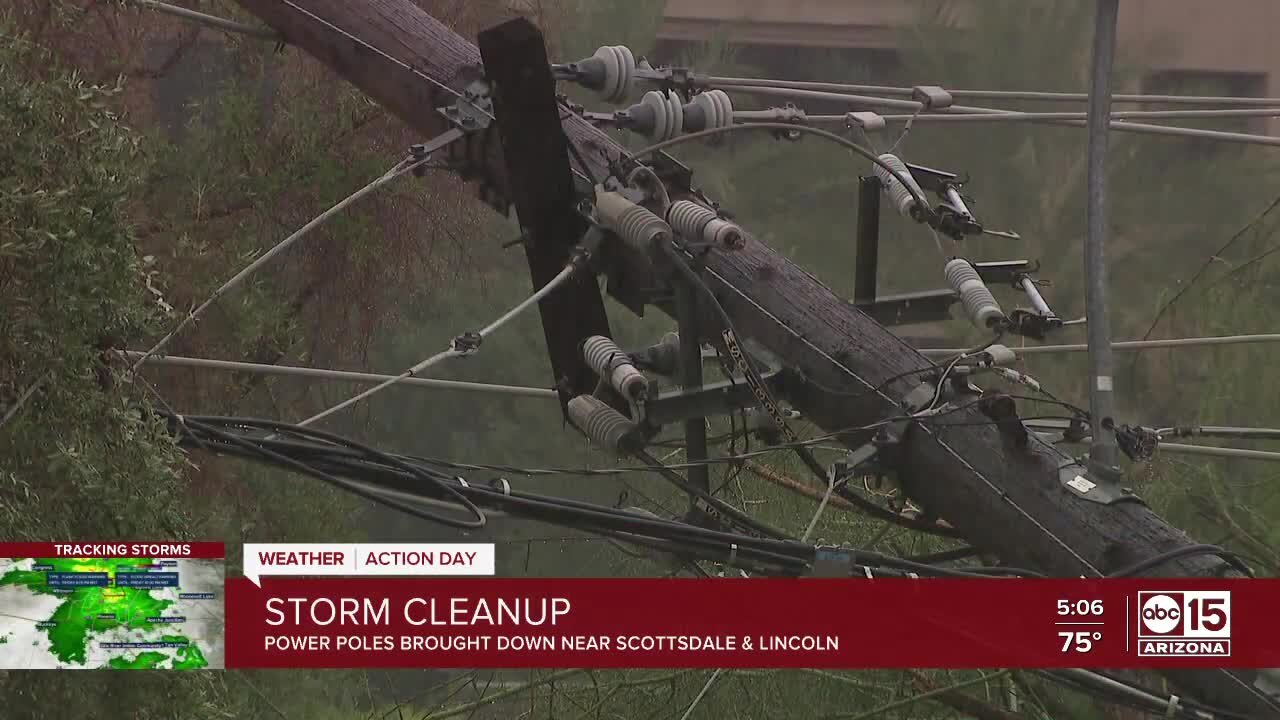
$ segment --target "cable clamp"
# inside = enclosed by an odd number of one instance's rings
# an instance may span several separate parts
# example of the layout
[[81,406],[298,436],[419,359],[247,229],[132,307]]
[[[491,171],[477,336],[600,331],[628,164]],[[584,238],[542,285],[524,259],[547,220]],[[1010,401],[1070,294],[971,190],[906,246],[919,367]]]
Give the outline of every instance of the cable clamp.
[[469,331],[454,337],[450,344],[451,350],[465,355],[473,353],[477,351],[483,341],[483,337],[477,332],[473,331]]
[[737,558],[738,551],[738,547],[737,543],[731,543],[730,549],[730,553],[726,564],[733,565]]
[[1171,695],[1168,702],[1165,714],[1165,718],[1172,718],[1176,717],[1177,713],[1181,709],[1179,696],[1175,695]]
[[508,480],[504,477],[500,477],[492,484],[496,484],[500,483],[501,488],[504,495],[509,496],[511,495],[511,486]]

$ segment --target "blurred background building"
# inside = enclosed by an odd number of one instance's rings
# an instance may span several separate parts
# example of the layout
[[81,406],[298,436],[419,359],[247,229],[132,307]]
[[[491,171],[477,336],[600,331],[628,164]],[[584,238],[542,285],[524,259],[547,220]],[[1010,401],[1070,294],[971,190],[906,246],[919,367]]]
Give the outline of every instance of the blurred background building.
[[[679,50],[717,35],[731,37],[740,59],[780,77],[795,77],[796,68],[820,64],[821,58],[834,57],[866,67],[874,74],[891,74],[898,64],[898,47],[903,31],[919,16],[919,4],[897,0],[681,0],[668,2],[658,34],[658,52],[664,58],[679,56]],[[1126,0],[1120,4],[1119,46],[1144,68],[1134,91],[1158,93],[1200,88],[1218,94],[1280,97],[1280,44],[1269,39],[1273,29],[1280,26],[1280,3],[1273,0]],[[966,28],[966,8],[978,0],[963,0],[946,5],[959,28]],[[1280,133],[1280,122],[1260,119],[1243,123],[1251,131]],[[916,82],[938,82],[946,79],[920,77]],[[1080,88],[1035,88],[1050,90],[1084,90]]]

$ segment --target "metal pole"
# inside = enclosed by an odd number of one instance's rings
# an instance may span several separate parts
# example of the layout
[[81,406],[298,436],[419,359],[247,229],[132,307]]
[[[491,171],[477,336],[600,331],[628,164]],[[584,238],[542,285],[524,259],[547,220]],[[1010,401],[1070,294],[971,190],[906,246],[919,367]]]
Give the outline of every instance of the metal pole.
[[1090,449],[1090,465],[1096,472],[1107,473],[1118,469],[1118,447],[1115,437],[1108,429],[1114,415],[1114,367],[1109,316],[1107,310],[1107,283],[1105,247],[1107,236],[1106,181],[1112,70],[1119,0],[1097,0],[1090,97],[1088,107],[1088,186],[1087,231],[1084,258],[1086,282],[1087,338],[1089,349],[1091,417],[1093,439]]
[[[680,340],[679,351],[679,369],[682,388],[686,392],[695,392],[703,386],[703,375],[698,295],[697,289],[682,278],[676,284],[677,321]],[[685,451],[687,460],[694,463],[708,458],[708,447],[705,417],[700,416],[684,420]],[[691,484],[705,491],[710,491],[710,468],[705,465],[696,465],[688,469],[688,479]],[[695,263],[694,272],[701,272],[701,266]]]

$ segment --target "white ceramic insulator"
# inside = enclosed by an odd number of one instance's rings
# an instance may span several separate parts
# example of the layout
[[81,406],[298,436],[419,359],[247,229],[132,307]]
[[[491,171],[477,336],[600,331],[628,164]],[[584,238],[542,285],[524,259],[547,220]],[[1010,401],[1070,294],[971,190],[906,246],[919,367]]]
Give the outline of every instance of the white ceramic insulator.
[[621,454],[626,454],[639,448],[636,424],[596,397],[589,395],[581,395],[568,400],[567,409],[570,421],[594,443],[603,449]]
[[605,68],[605,81],[599,92],[600,96],[607,102],[618,103],[626,100],[633,86],[636,66],[636,59],[628,47],[621,46],[603,46],[597,49],[593,56],[603,61]]
[[984,330],[1006,317],[994,297],[970,262],[962,258],[956,258],[947,263],[944,273],[948,284],[961,298],[964,307],[974,325]]
[[667,220],[673,230],[688,239],[697,239],[717,247],[733,249],[742,247],[745,242],[743,230],[735,224],[722,219],[712,210],[692,201],[682,200],[674,203],[668,209]]
[[908,188],[913,189],[917,195],[923,197],[923,191],[919,186],[902,160],[895,155],[886,152],[878,158],[895,171],[891,174],[877,163],[874,167],[875,174],[880,180],[890,197],[892,203],[903,217],[912,218],[911,214],[917,203],[912,193]]
[[583,356],[586,364],[623,396],[631,400],[641,400],[646,394],[648,382],[644,375],[632,364],[629,358],[610,338],[602,336],[591,336],[583,343]]
[[1003,366],[1013,364],[1016,360],[1016,356],[1015,352],[1006,346],[1001,344],[993,344],[983,351],[989,355],[993,366]]
[[601,223],[618,235],[626,242],[644,253],[651,252],[660,242],[669,241],[672,232],[670,226],[659,217],[647,209],[628,200],[620,194],[604,190],[602,185],[596,187],[596,207]]

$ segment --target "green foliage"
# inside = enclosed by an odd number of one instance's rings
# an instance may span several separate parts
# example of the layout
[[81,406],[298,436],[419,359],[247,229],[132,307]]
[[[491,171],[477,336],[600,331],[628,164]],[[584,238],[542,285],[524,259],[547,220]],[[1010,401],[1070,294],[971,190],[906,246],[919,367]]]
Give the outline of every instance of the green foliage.
[[55,70],[41,80],[25,69],[49,61],[42,51],[20,40],[0,46],[0,152],[0,307],[0,392],[12,415],[0,436],[0,517],[10,538],[99,537],[189,537],[189,528],[179,503],[181,455],[161,427],[134,404],[131,389],[121,385],[105,351],[155,329],[166,314],[151,293],[145,262],[135,255],[125,202],[137,188],[143,160],[137,137],[118,124],[104,101],[116,90],[88,85],[75,73]]

